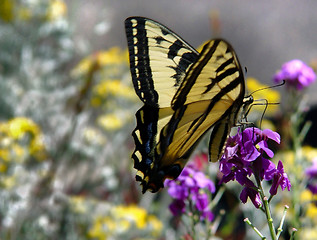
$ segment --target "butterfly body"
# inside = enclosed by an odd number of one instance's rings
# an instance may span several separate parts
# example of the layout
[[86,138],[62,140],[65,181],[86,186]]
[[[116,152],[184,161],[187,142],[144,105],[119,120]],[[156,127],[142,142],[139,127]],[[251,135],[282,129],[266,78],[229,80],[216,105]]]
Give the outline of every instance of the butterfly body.
[[209,153],[211,161],[216,161],[221,157],[225,143],[232,127],[236,124],[240,111],[250,98],[244,98],[245,92],[245,87],[243,75],[239,62],[231,45],[224,40],[220,39],[211,40],[205,44],[203,50],[199,53],[180,37],[164,26],[150,19],[139,17],[129,17],[125,22],[128,44],[132,79],[136,93],[145,105],[136,113],[137,125],[132,134],[136,145],[132,158],[134,159],[134,167],[138,170],[136,180],[141,182],[144,192],[148,190],[155,192],[163,187],[163,183],[166,178],[175,179],[180,174],[186,163],[199,141],[208,130],[212,129],[209,145]]

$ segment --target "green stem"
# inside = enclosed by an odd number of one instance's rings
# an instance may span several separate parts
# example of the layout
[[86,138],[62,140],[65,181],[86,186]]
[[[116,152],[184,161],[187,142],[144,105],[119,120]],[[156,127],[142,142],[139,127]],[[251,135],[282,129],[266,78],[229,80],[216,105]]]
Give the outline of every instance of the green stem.
[[272,218],[268,201],[268,199],[265,195],[263,190],[261,182],[258,176],[255,177],[256,179],[259,190],[260,195],[262,200],[265,213],[267,220],[268,225],[270,232],[270,233],[272,240],[277,240],[277,238],[273,222],[273,218]]
[[295,239],[295,235],[297,231],[297,230],[298,229],[294,228],[293,227],[290,240],[294,240]]
[[[293,144],[294,158],[294,164],[296,169],[301,166],[302,162],[302,152],[301,147],[302,143],[301,138],[299,133],[300,131],[301,117],[299,111],[297,111],[292,115],[291,116],[291,136]],[[300,206],[299,202],[300,190],[299,186],[301,181],[296,171],[293,174],[293,178],[292,180],[296,183],[294,187],[292,189],[292,207],[294,210],[293,226],[298,229],[300,225]]]
[[262,234],[251,222],[248,218],[245,218],[244,221],[245,222],[250,226],[251,226],[251,227],[256,233],[257,234],[261,237],[262,240],[266,240],[266,237],[262,235]]
[[281,233],[282,233],[283,229],[283,226],[287,211],[289,207],[286,205],[285,205],[282,218],[279,226],[277,230],[277,239],[279,238]]

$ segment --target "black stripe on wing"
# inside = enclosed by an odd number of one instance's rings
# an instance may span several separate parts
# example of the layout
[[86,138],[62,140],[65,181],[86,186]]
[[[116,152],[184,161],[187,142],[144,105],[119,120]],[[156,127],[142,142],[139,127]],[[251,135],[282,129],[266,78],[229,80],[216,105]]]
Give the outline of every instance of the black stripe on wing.
[[[206,110],[202,112],[201,116],[193,120],[191,124],[187,130],[188,136],[187,134],[186,139],[180,147],[181,149],[187,143],[196,132],[202,123],[207,120],[209,114],[212,114],[213,109],[215,105],[221,98],[236,87],[241,83],[240,78],[237,78],[220,91],[211,101]],[[184,105],[177,109],[169,122],[163,129],[160,134],[160,141],[161,152],[164,153],[172,141],[176,141],[174,134],[179,125],[180,122],[186,112],[187,105]],[[208,127],[204,132],[197,141],[197,144],[199,141],[208,130],[216,125],[220,122],[227,118],[234,110],[234,117],[239,109],[237,107],[242,105],[243,95],[241,95],[236,101],[232,103],[231,107],[226,110],[223,115],[219,117],[218,121]],[[188,158],[194,148],[189,148],[188,151],[180,158]],[[230,129],[235,123],[235,118],[232,124],[230,124]],[[229,134],[224,133],[226,139]],[[217,134],[218,138],[220,136]]]
[[[130,60],[130,66],[132,78],[135,90],[140,99],[145,103],[154,107],[169,107],[173,96],[182,82],[188,69],[198,57],[199,53],[185,41],[166,27],[150,19],[139,17],[131,17],[125,20],[126,31]],[[166,91],[172,93],[170,98],[166,98]],[[164,96],[162,101],[162,94]]]
[[178,91],[174,97],[172,101],[172,105],[173,109],[176,109],[183,105],[186,101],[186,97],[189,92],[191,89],[197,78],[206,64],[207,64],[217,48],[218,44],[219,44],[220,40],[215,40],[213,45],[210,49],[207,43],[203,48],[202,53],[201,51],[200,56],[204,55],[206,51],[208,51],[207,53],[201,61],[198,60],[197,62],[192,65],[188,72],[189,73],[191,73],[190,77],[186,75],[186,82],[183,83],[184,87],[181,86],[181,91]]
[[229,135],[232,127],[235,124],[238,112],[234,110],[234,106],[230,106],[232,107],[227,110],[226,116],[215,124],[211,133],[209,143],[209,151],[210,161],[214,162],[218,161],[221,157],[223,153],[225,144],[226,144]]
[[134,160],[134,167],[145,175],[147,175],[149,170],[153,164],[154,158],[154,150],[156,146],[156,142],[155,141],[157,133],[158,113],[159,109],[146,105],[145,105],[137,111],[136,115],[137,125],[132,134],[135,142],[136,147],[134,153],[133,151],[132,157]]
[[[146,19],[140,18],[128,18],[125,22],[125,26],[128,45],[130,65],[130,69],[134,87],[139,98],[146,102],[157,105],[158,101],[158,94],[155,90],[153,81],[149,55],[149,48],[147,35],[146,31],[145,26]],[[146,91],[143,90],[146,89]]]

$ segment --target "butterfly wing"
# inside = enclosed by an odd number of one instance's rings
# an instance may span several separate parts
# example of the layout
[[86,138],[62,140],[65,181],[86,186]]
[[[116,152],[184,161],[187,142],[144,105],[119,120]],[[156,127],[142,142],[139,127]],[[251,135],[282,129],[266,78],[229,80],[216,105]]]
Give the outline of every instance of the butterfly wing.
[[190,66],[198,57],[198,52],[181,38],[166,27],[153,20],[141,17],[131,17],[125,20],[125,26],[130,59],[130,68],[132,79],[136,93],[145,104],[160,108],[171,107],[171,101],[174,95],[185,76],[186,71]]
[[[160,141],[157,147],[162,170],[165,166],[176,167],[172,165],[177,165],[181,171],[197,143],[208,130],[212,128],[212,132],[210,142],[210,159],[215,162],[221,157],[225,143],[232,127],[236,122],[239,111],[243,103],[245,88],[243,74],[239,62],[233,49],[225,40],[218,39],[209,41],[204,47],[199,58],[191,67],[172,101],[172,107],[175,112],[169,122],[162,130],[160,136]],[[180,172],[171,177],[176,178]]]
[[[134,162],[134,167],[138,170],[136,178],[143,186],[143,193],[149,188],[154,190],[155,186],[151,187],[148,178],[154,178],[152,173],[156,171],[157,161],[155,157],[155,150],[161,129],[165,126],[173,115],[174,111],[171,107],[171,102],[179,86],[182,82],[188,69],[198,57],[198,52],[181,38],[166,27],[157,22],[150,19],[139,17],[131,17],[125,20],[125,26],[128,44],[130,63],[130,67],[132,79],[136,93],[145,105],[136,113],[137,125],[132,134],[136,145],[135,150],[132,155]],[[159,180],[153,182],[162,182],[163,177]],[[154,174],[158,178],[158,174]]]
[[220,39],[209,41],[204,47],[200,55],[183,40],[170,30],[155,21],[139,17],[133,17],[126,20],[126,30],[129,48],[131,73],[136,93],[145,104],[136,114],[137,126],[133,132],[136,147],[132,157],[134,161],[134,167],[138,170],[136,178],[143,187],[143,193],[147,190],[155,192],[161,188],[165,179],[170,178],[174,179],[179,175],[195,147],[206,131],[212,128],[210,143],[210,158],[214,161],[218,160],[221,155],[231,127],[235,124],[239,110],[243,103],[245,89],[243,75],[240,65],[233,49],[226,41]]

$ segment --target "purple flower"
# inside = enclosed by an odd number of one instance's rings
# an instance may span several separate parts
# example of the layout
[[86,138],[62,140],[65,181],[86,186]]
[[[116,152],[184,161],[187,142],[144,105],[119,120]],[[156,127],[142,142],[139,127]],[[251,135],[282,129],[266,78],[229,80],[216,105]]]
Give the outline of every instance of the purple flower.
[[213,213],[212,212],[209,207],[210,200],[208,195],[205,193],[200,193],[202,194],[194,195],[193,198],[195,203],[196,201],[196,207],[198,211],[199,211],[201,215],[201,219],[207,219],[210,221],[212,221],[214,217]]
[[314,158],[313,161],[313,165],[311,167],[307,168],[305,172],[308,176],[310,178],[317,178],[317,158]]
[[181,200],[175,199],[169,206],[169,208],[173,215],[176,216],[183,214],[185,211],[185,204],[183,200]]
[[247,128],[241,132],[240,131],[234,136],[229,138],[227,142],[227,146],[223,155],[220,161],[220,171],[224,174],[220,180],[220,183],[225,183],[236,180],[241,185],[244,187],[239,197],[244,204],[249,198],[257,208],[261,206],[260,196],[254,183],[250,180],[251,174],[261,181],[268,181],[273,180],[271,191],[271,195],[275,195],[279,185],[283,190],[287,187],[289,191],[291,186],[281,162],[279,162],[277,169],[273,162],[268,159],[273,157],[274,155],[273,151],[268,146],[268,140],[271,140],[277,143],[280,143],[280,136],[279,134],[268,129],[262,130],[255,128]]
[[313,194],[317,194],[317,183],[313,184],[314,183],[308,183],[307,187]]
[[246,203],[248,198],[250,199],[256,208],[258,208],[262,206],[262,204],[261,200],[260,195],[256,189],[256,188],[253,183],[253,187],[244,187],[240,195],[240,200],[244,203]]
[[212,221],[213,215],[209,207],[210,200],[209,197],[208,192],[212,193],[215,192],[215,186],[213,182],[203,173],[196,169],[194,164],[188,164],[183,170],[179,177],[174,180],[166,180],[165,185],[168,189],[169,195],[174,199],[169,207],[171,211],[174,216],[179,215],[184,213],[186,209],[186,203],[194,207],[194,209],[190,209],[199,213],[201,219],[207,219]]
[[313,165],[310,167],[306,169],[305,173],[307,174],[308,178],[308,182],[307,186],[310,191],[314,194],[317,194],[317,158],[314,158],[313,161]]
[[305,87],[309,86],[311,84],[315,81],[316,76],[313,70],[313,69],[308,66],[303,62],[301,60],[295,59],[290,61],[283,64],[282,67],[280,71],[274,75],[274,81],[277,83],[282,82],[284,79],[288,85],[292,87],[296,87],[297,90],[301,90]]
[[291,184],[286,173],[284,171],[283,165],[281,161],[279,161],[278,164],[276,171],[273,175],[273,180],[272,185],[269,192],[270,192],[271,195],[276,195],[278,186],[282,186],[281,187],[283,191],[287,186],[287,188],[289,192],[291,188]]

